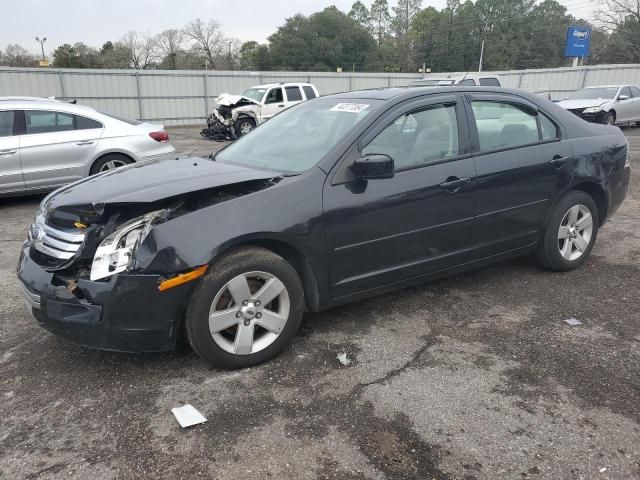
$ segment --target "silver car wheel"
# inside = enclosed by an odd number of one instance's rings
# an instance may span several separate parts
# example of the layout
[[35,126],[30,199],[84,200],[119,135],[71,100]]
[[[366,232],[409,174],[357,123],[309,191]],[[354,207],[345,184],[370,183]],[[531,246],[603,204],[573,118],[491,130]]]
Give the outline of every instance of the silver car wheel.
[[558,232],[558,246],[560,253],[565,260],[574,261],[580,258],[588,248],[590,243],[593,231],[593,218],[590,209],[582,204],[578,204],[571,207],[565,214],[560,224]]
[[271,345],[278,337],[287,323],[290,312],[290,301],[288,292],[283,282],[273,275],[265,272],[254,271],[238,275],[225,284],[215,296],[209,311],[209,329],[215,343],[226,352],[236,355],[249,355],[260,351]]
[[107,162],[101,167],[99,171],[102,172],[116,169],[117,168],[127,165],[128,164],[124,161],[120,160],[112,160]]
[[241,123],[240,127],[240,131],[241,135],[244,135],[248,133],[252,130],[253,130],[253,126],[249,121],[245,121]]

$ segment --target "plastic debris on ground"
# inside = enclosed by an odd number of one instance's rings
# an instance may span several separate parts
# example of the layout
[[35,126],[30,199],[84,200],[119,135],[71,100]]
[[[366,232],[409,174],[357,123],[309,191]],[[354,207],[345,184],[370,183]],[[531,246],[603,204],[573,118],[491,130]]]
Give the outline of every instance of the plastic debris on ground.
[[350,365],[352,363],[351,360],[352,359],[349,359],[346,353],[342,353],[338,354],[336,358],[337,358],[341,365],[346,366]]
[[206,422],[207,420],[204,416],[191,405],[187,404],[181,407],[172,408],[171,411],[180,425],[181,427],[185,428]]
[[570,319],[565,320],[565,324],[566,323],[571,326],[583,325],[582,324],[582,322],[574,318],[570,318]]

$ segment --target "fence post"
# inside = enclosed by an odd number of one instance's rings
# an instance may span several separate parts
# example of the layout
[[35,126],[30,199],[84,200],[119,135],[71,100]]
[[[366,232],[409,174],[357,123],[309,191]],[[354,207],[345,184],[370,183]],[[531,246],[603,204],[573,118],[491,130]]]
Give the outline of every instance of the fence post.
[[391,87],[391,76],[390,74],[387,78],[387,87]]
[[521,88],[523,76],[524,76],[524,72],[521,71],[519,75],[518,85],[517,88]]
[[62,98],[67,99],[66,95],[66,91],[64,79],[64,75],[62,70],[60,70],[58,71],[59,75],[59,83],[60,81],[61,94]]
[[582,79],[582,84],[580,88],[584,88],[586,85],[587,76],[588,72],[588,70],[585,66],[584,73]]
[[204,89],[204,93],[205,113],[205,119],[208,118],[209,112],[208,88],[207,82],[208,80],[208,76],[206,72],[203,75]]
[[136,84],[137,94],[139,113],[139,120],[142,122],[144,117],[143,106],[140,80],[139,73],[136,69],[135,74]]

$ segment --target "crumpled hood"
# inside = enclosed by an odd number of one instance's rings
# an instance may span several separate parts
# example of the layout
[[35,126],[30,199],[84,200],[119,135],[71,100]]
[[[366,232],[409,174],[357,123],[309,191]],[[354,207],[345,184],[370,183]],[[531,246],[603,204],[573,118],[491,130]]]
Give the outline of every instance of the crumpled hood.
[[79,205],[92,205],[126,203],[149,203],[187,193],[255,180],[262,180],[277,177],[276,173],[212,161],[196,157],[156,160],[137,163],[95,176],[89,177],[57,190],[44,200],[48,209]]
[[215,98],[215,102],[220,105],[227,106],[232,106],[242,101],[243,100],[250,103],[257,104],[255,101],[247,97],[240,95],[233,95],[226,93],[224,93]]
[[610,102],[612,100],[602,99],[575,99],[571,100],[565,100],[557,103],[559,106],[568,110],[581,109],[603,105]]

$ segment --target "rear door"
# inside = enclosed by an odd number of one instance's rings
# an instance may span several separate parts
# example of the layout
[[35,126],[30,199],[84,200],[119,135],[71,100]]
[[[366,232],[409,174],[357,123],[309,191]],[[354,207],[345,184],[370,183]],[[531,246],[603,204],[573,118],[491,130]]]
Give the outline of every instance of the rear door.
[[[472,227],[475,204],[475,160],[470,156],[465,114],[458,97],[446,95],[412,102],[389,112],[363,136],[347,155],[335,177],[326,183],[323,197],[326,241],[332,293],[334,297],[343,297],[433,272],[467,261],[470,257]],[[395,173],[393,178],[359,181],[342,175],[357,157],[368,154],[386,154],[395,160]]]
[[299,86],[285,86],[286,104],[287,108],[303,101],[303,98],[301,90]]
[[16,116],[14,111],[0,111],[0,193],[6,193],[23,190],[25,188],[20,160],[19,143],[19,137],[14,134]]
[[275,115],[281,111],[285,109],[285,103],[284,98],[283,91],[282,87],[271,87],[266,94],[265,98],[265,102],[261,109],[262,115],[262,120],[267,120]]
[[497,94],[467,94],[467,104],[471,126],[472,144],[477,172],[477,186],[476,217],[473,230],[473,244],[481,246],[482,256],[489,256],[533,244],[544,226],[549,209],[557,197],[571,183],[573,155],[569,142],[562,139],[562,130],[552,117],[520,97]]
[[66,184],[81,178],[85,175],[94,150],[103,130],[102,124],[94,120],[64,112],[45,110],[24,110],[25,129],[20,138],[21,158],[25,184],[27,188],[49,188]]

